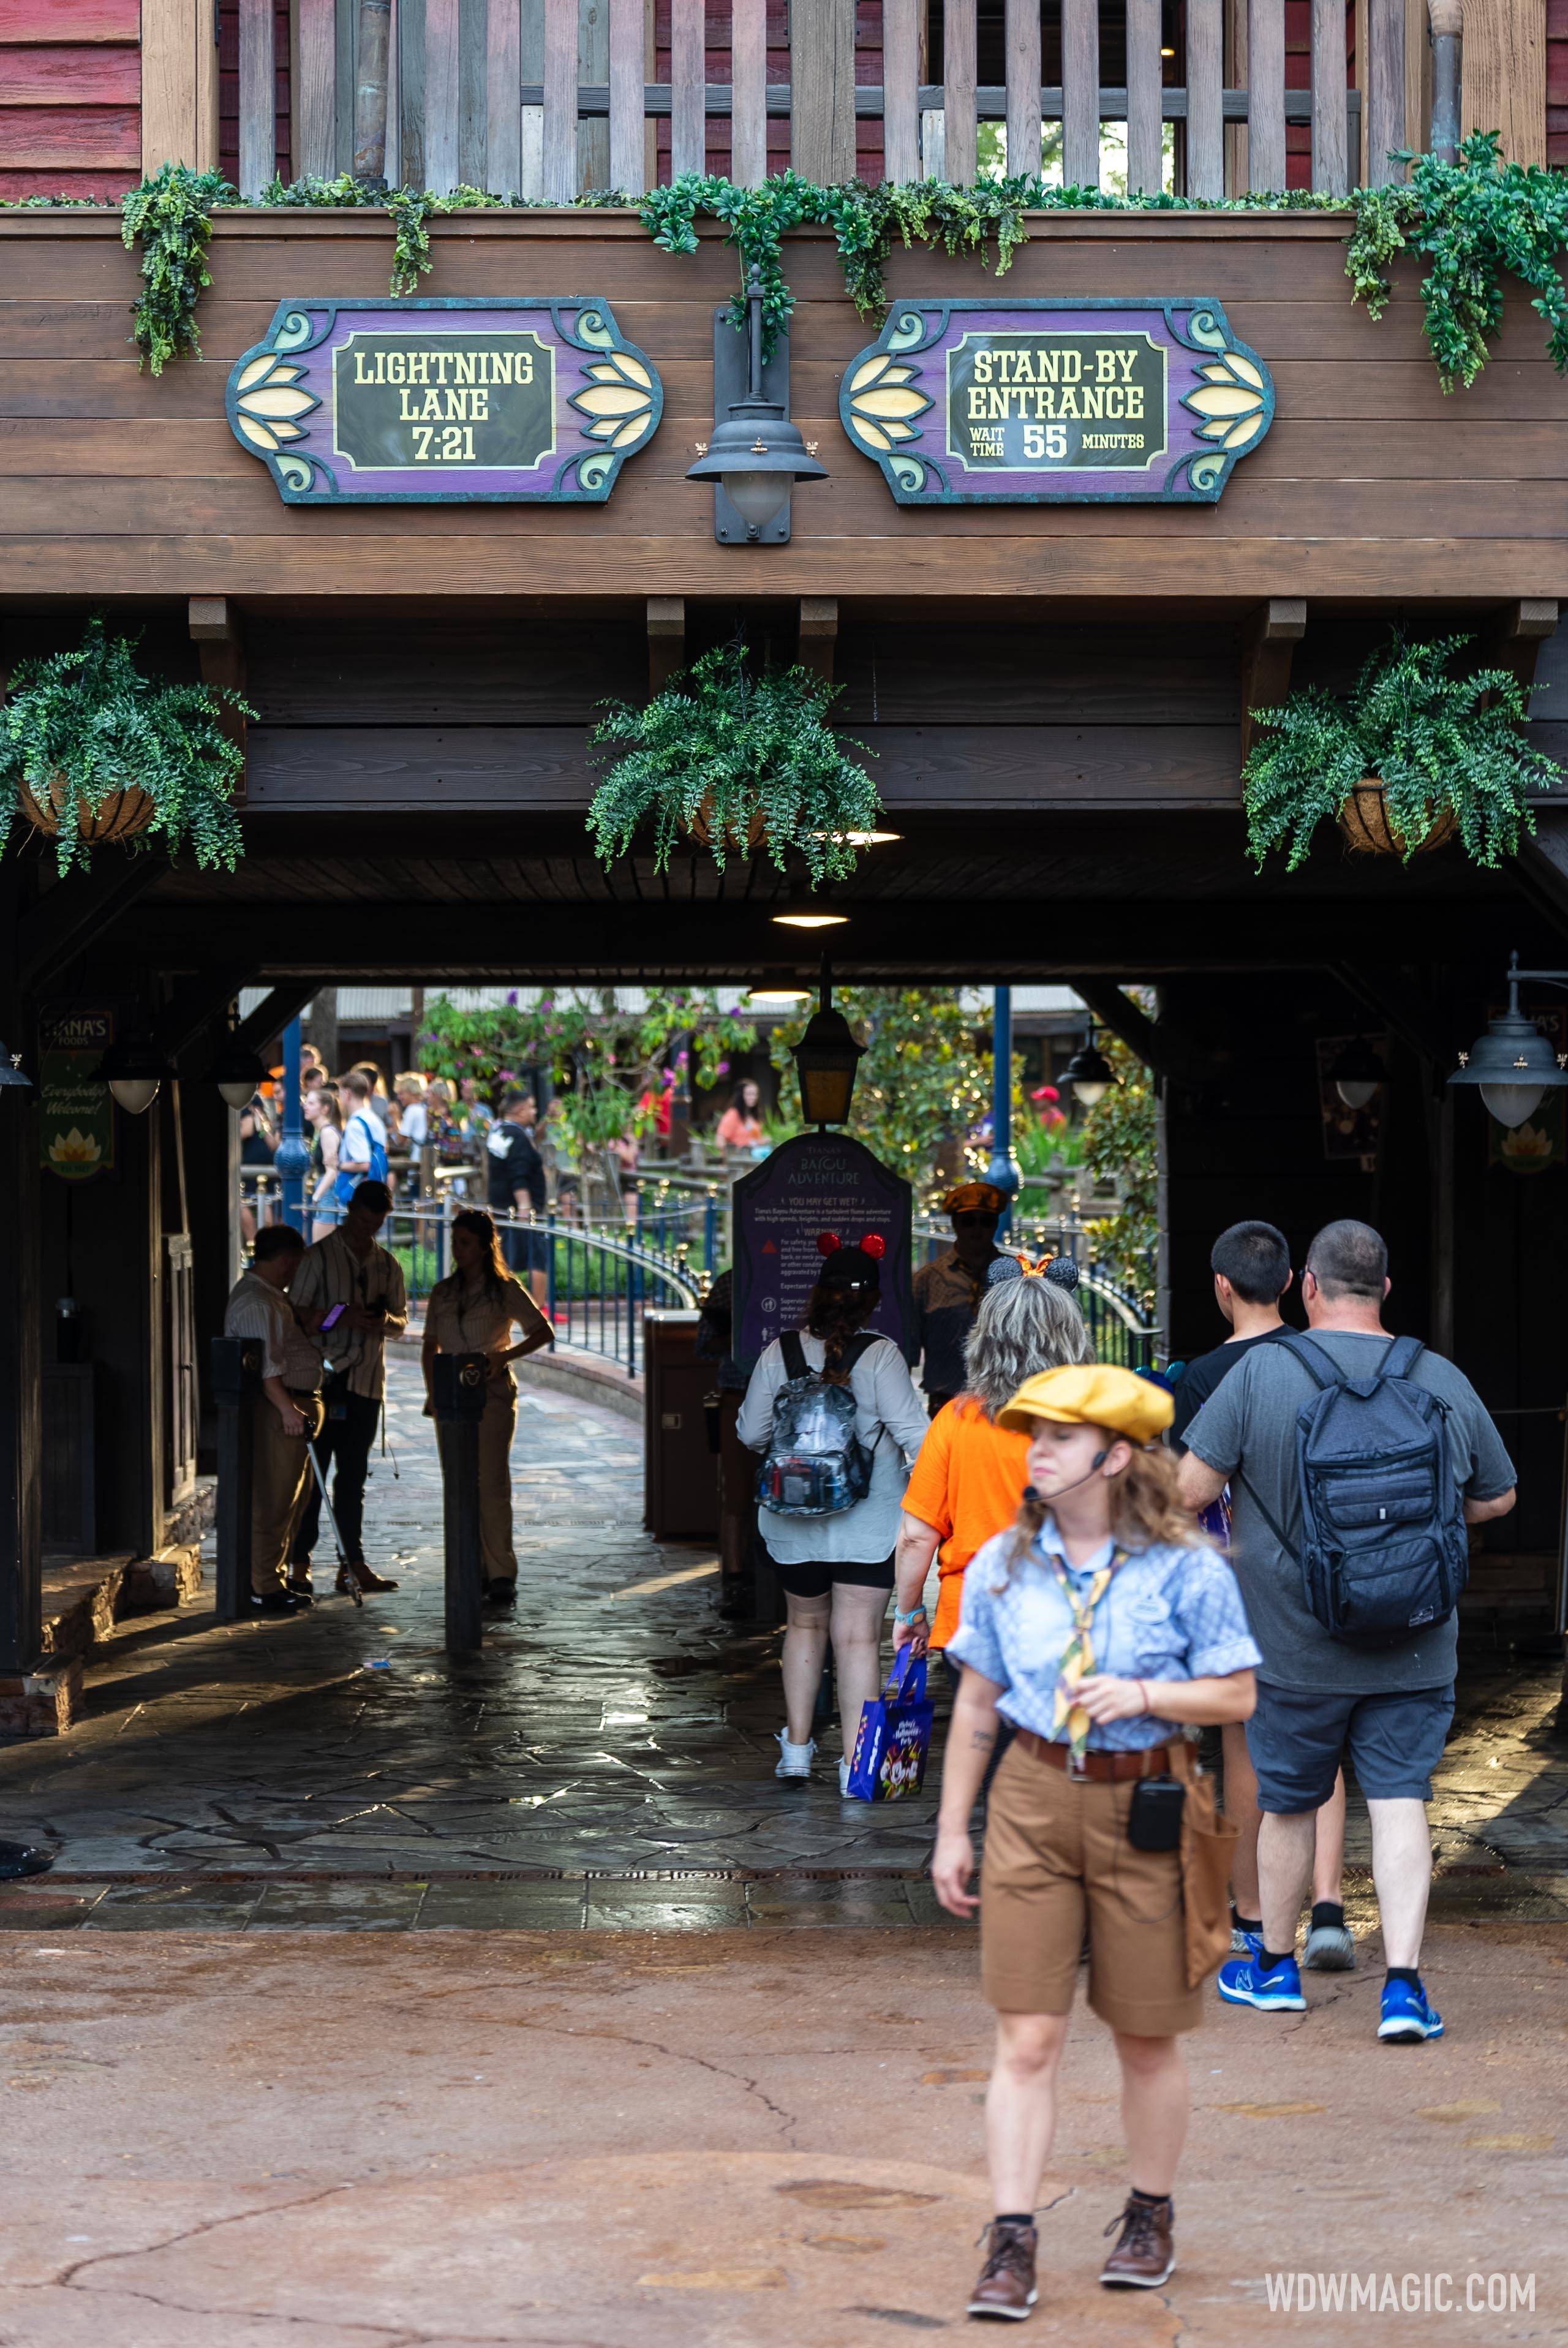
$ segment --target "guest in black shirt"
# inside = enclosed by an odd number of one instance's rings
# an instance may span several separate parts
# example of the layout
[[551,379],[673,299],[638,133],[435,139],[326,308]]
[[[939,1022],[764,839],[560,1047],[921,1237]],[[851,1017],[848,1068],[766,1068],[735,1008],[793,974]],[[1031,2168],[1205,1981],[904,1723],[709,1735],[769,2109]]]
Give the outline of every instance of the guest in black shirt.
[[[502,1096],[501,1118],[486,1136],[489,1207],[495,1216],[517,1215],[524,1225],[534,1222],[545,1214],[547,1199],[545,1167],[531,1130],[539,1114],[533,1096],[514,1088]],[[508,1265],[515,1272],[525,1272],[531,1298],[542,1312],[548,1309],[547,1235],[541,1230],[518,1227],[511,1222],[501,1225]]]

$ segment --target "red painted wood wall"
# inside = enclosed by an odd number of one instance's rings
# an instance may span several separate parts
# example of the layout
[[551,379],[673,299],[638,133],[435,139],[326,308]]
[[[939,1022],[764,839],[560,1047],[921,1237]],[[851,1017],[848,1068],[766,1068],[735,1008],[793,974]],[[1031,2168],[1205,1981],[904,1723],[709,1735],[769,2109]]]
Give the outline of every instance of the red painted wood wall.
[[118,197],[140,180],[139,0],[0,0],[0,196],[13,200],[32,196]]

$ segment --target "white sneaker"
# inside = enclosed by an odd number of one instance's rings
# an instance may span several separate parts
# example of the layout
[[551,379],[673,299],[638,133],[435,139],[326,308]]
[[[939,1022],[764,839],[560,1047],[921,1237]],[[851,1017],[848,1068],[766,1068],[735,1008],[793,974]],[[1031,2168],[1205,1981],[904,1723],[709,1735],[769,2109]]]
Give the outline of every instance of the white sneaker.
[[789,1740],[787,1727],[776,1733],[781,1756],[776,1766],[776,1777],[791,1779],[805,1779],[810,1776],[811,1762],[816,1750],[815,1740],[798,1746]]
[[850,1798],[851,1763],[847,1757],[841,1757],[838,1764],[840,1794],[842,1800]]

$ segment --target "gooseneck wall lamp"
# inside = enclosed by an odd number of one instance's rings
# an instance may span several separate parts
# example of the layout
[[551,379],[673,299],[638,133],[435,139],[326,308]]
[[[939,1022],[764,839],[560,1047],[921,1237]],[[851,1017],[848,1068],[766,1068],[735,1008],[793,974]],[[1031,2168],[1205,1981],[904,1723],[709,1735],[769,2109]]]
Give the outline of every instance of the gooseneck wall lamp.
[[1460,1065],[1448,1080],[1450,1085],[1475,1085],[1488,1111],[1505,1128],[1518,1128],[1532,1116],[1547,1091],[1568,1088],[1568,1054],[1559,1053],[1519,1006],[1519,986],[1527,981],[1568,990],[1568,970],[1532,970],[1520,968],[1517,952],[1510,958],[1507,1012],[1489,1022],[1487,1032],[1466,1052],[1459,1054]]
[[789,502],[793,483],[828,478],[789,416],[789,345],[787,330],[781,330],[770,358],[763,359],[763,297],[758,269],[748,273],[746,294],[747,327],[738,335],[726,310],[716,314],[714,381],[716,428],[686,478],[715,482],[715,535],[719,543],[781,544],[789,541]]

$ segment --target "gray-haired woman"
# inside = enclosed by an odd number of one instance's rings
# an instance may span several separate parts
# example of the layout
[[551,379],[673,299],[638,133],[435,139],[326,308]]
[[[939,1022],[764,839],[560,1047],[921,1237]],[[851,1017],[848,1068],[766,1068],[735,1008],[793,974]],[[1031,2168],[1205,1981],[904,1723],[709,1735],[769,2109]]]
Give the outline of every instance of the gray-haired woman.
[[[1077,1264],[1061,1256],[1034,1267],[1009,1254],[995,1262],[965,1347],[965,1391],[944,1406],[929,1427],[904,1494],[896,1557],[895,1647],[910,1641],[942,1651],[958,1628],[965,1569],[985,1542],[1015,1520],[1026,1480],[1027,1439],[995,1424],[995,1417],[1028,1378],[1053,1367],[1092,1362],[1094,1348],[1071,1290],[1078,1282]],[[928,1572],[940,1547],[939,1597],[934,1622],[929,1622],[923,1598]]]

